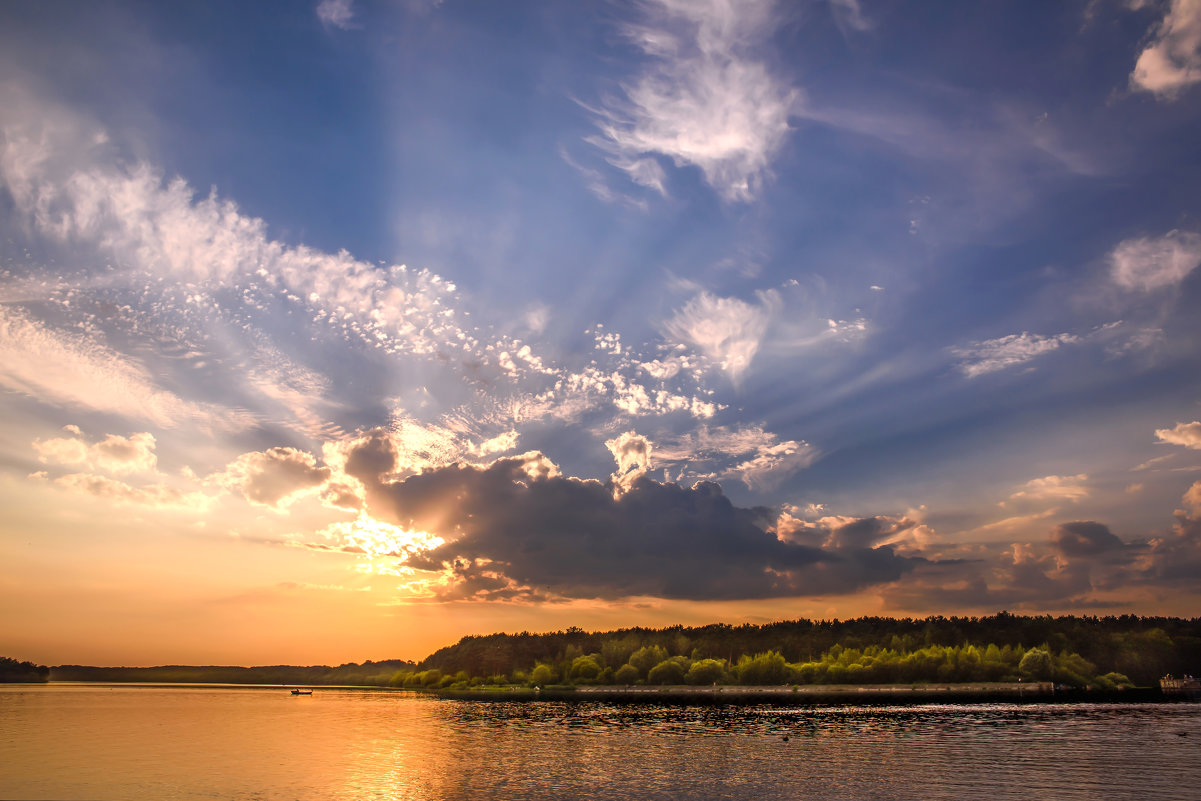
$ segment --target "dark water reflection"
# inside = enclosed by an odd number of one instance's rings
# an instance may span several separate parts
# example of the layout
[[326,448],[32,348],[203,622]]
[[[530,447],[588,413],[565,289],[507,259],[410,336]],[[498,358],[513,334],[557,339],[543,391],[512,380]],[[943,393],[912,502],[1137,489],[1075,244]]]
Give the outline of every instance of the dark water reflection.
[[1195,704],[810,707],[617,705],[605,703],[495,703],[444,701],[403,693],[319,689],[312,697],[295,698],[276,688],[148,688],[59,685],[47,687],[0,687],[0,798],[126,799],[130,798],[375,799],[731,799],[758,798],[814,799],[1201,799],[1201,706]]

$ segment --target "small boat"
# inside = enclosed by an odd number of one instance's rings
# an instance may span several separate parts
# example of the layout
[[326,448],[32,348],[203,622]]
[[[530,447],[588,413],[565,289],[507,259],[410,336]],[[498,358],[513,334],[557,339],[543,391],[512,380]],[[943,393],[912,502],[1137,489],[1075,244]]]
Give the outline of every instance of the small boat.
[[313,690],[309,690],[291,689],[291,695],[295,696],[304,695],[313,695]]

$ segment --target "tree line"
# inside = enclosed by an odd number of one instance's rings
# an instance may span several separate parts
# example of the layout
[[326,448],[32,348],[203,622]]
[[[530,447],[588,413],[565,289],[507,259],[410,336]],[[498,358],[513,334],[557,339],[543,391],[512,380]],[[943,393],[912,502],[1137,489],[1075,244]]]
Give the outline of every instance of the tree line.
[[905,618],[865,617],[847,620],[791,620],[759,625],[713,624],[699,627],[631,628],[592,633],[576,627],[554,632],[468,636],[416,663],[396,659],[329,666],[198,666],[104,667],[65,665],[50,668],[0,656],[0,681],[85,681],[377,686],[432,688],[494,684],[527,685],[739,684],[743,685],[958,682],[1036,680],[1102,688],[1154,685],[1162,675],[1201,674],[1201,618],[1118,616],[1020,616],[1002,612],[992,616]]
[[376,662],[368,660],[363,663],[346,663],[335,667],[325,666],[295,666],[285,665],[248,667],[228,666],[103,667],[74,665],[61,665],[48,669],[50,679],[57,681],[132,682],[203,683],[304,685],[387,686],[398,672],[411,671],[417,667],[413,662],[399,660],[387,660]]
[[7,657],[0,657],[0,683],[18,683],[45,682],[49,680],[50,668],[27,661],[20,661]]
[[843,621],[792,620],[762,625],[715,624],[701,627],[632,628],[605,632],[587,632],[577,628],[542,634],[529,633],[470,636],[425,658],[414,670],[398,670],[389,683],[393,686],[438,687],[507,684],[549,685],[716,684],[766,685],[780,684],[896,683],[1041,680],[1106,689],[1153,685],[1166,673],[1192,673],[1201,668],[1201,619],[1124,616],[1018,616],[1003,612],[986,617],[860,618]]

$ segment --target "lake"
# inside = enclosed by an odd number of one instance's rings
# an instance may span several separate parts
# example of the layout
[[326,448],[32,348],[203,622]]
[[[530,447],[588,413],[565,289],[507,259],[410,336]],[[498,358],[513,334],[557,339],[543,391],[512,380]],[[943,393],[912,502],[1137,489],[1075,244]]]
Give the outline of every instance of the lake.
[[0,685],[0,799],[348,799],[435,801],[446,799],[1039,799],[1201,799],[1201,704],[1008,704],[873,706],[690,706],[641,703],[492,702],[443,700],[406,692],[317,688],[312,696],[294,697],[280,687],[57,685]]

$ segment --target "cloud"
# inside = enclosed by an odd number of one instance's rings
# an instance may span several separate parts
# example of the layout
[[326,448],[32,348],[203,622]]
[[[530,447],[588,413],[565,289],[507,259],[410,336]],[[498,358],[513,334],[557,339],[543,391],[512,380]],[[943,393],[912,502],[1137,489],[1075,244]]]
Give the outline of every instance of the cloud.
[[897,518],[883,515],[869,517],[825,516],[811,522],[796,517],[788,512],[780,514],[775,526],[777,536],[785,541],[836,551],[872,549],[884,546],[892,546],[902,550],[917,550],[930,539],[932,532],[917,519],[907,516]]
[[78,473],[61,476],[54,481],[57,486],[116,503],[162,509],[188,509],[197,511],[204,510],[211,506],[214,499],[200,492],[186,492],[162,483],[140,486],[135,486],[119,480],[97,475]]
[[290,247],[269,238],[263,220],[243,215],[234,202],[219,198],[214,191],[199,199],[183,179],[164,180],[159,172],[143,162],[129,166],[84,165],[64,176],[58,158],[76,146],[88,124],[76,118],[52,127],[39,123],[40,113],[7,127],[0,175],[26,221],[42,233],[62,242],[93,245],[118,262],[145,273],[194,287],[195,299],[204,300],[203,293],[239,286],[245,293],[288,297],[316,312],[313,319],[384,352],[430,355],[444,351],[460,353],[478,346],[473,336],[458,325],[454,309],[457,287],[433,273],[396,264],[386,268],[353,259],[348,253],[326,254],[304,246]]
[[1060,524],[1051,533],[1051,542],[1060,554],[1067,557],[1091,557],[1114,551],[1123,551],[1127,546],[1103,524],[1090,521],[1079,521]]
[[322,536],[339,544],[342,551],[350,553],[359,553],[371,558],[390,557],[407,558],[411,555],[443,545],[442,539],[423,532],[413,532],[360,514],[356,520],[334,522],[321,531]]
[[642,23],[625,25],[626,37],[647,56],[643,71],[623,86],[625,98],[611,101],[597,115],[601,134],[587,140],[607,153],[610,163],[627,173],[634,182],[663,193],[665,176],[656,156],[668,157],[678,166],[699,167],[706,181],[727,201],[750,201],[768,174],[771,161],[790,133],[788,118],[799,103],[800,93],[770,73],[766,65],[756,57],[756,50],[765,46],[773,27],[773,4],[767,0],[733,3],[728,0],[652,0],[644,5],[648,15]]
[[1190,449],[1201,450],[1201,422],[1195,421],[1189,423],[1178,423],[1175,427],[1168,429],[1158,429],[1154,432],[1160,440],[1166,443],[1180,445]]
[[1125,240],[1118,245],[1110,255],[1111,275],[1115,283],[1126,289],[1148,292],[1178,284],[1201,263],[1201,234],[1174,230],[1158,238],[1145,237]]
[[[446,539],[445,544],[407,558],[405,566],[425,572],[449,571],[456,598],[523,597],[617,598],[643,596],[684,599],[762,598],[850,592],[866,585],[894,579],[912,568],[911,560],[897,555],[890,546],[849,545],[829,550],[783,541],[774,532],[777,515],[767,508],[734,506],[715,483],[701,481],[690,489],[641,477],[616,494],[614,484],[561,476],[555,466],[538,452],[498,460],[487,466],[452,465],[393,480],[394,462],[373,443],[363,442],[364,453],[349,452],[346,471],[364,486],[370,516],[409,531],[424,531]],[[632,434],[612,442],[620,463],[635,471],[650,457],[643,440]]]
[[1201,574],[1201,482],[1195,482],[1186,492],[1182,499],[1186,509],[1176,510],[1176,521],[1169,535],[1151,539],[1148,552],[1140,561],[1139,567],[1145,575],[1158,583],[1179,583],[1189,587],[1195,587],[1196,577]]
[[274,447],[262,452],[243,453],[221,472],[210,476],[207,481],[240,493],[253,504],[275,508],[286,507],[304,495],[318,492],[332,474],[328,467],[318,467],[314,455],[289,447]]
[[86,443],[77,427],[71,426],[67,430],[76,436],[55,438],[47,440],[34,440],[33,447],[43,464],[82,464],[116,474],[147,472],[154,473],[157,467],[156,444],[155,436],[147,432],[136,433],[126,437],[109,433],[102,441],[92,444]]
[[50,404],[115,414],[163,428],[194,426],[207,430],[238,431],[252,426],[256,421],[248,413],[211,404],[189,402],[158,386],[143,366],[99,343],[81,336],[57,332],[13,308],[0,306],[0,385]]
[[257,343],[248,359],[252,366],[247,372],[247,384],[260,395],[282,408],[286,413],[281,421],[292,426],[313,439],[324,439],[341,434],[341,429],[327,420],[327,415],[337,405],[325,399],[331,387],[331,380],[315,371],[295,363],[276,347],[265,343]]
[[316,7],[315,12],[319,20],[327,27],[335,27],[346,30],[356,27],[352,21],[354,16],[353,0],[321,0]]
[[1156,28],[1151,41],[1139,56],[1130,77],[1131,87],[1153,93],[1160,99],[1173,100],[1191,85],[1201,81],[1201,0],[1173,0],[1166,15]]
[[1088,474],[1080,474],[1073,476],[1058,476],[1054,475],[1030,480],[1024,484],[1022,489],[1012,494],[1010,499],[1058,499],[1069,500],[1074,502],[1089,496],[1090,492],[1085,483],[1088,479]]
[[994,339],[977,342],[965,348],[956,347],[951,349],[952,354],[962,359],[959,368],[969,379],[1029,362],[1037,357],[1056,350],[1062,345],[1078,342],[1080,337],[1066,333],[1048,336],[1024,332]]
[[718,297],[707,292],[698,294],[664,324],[664,335],[681,343],[699,350],[735,381],[748,369],[766,333],[771,312],[779,305],[778,294],[769,291],[759,293],[759,303],[753,304],[737,298]]
[[1183,497],[1183,501],[1186,507],[1193,518],[1201,518],[1201,480],[1193,484],[1186,492]]
[[759,426],[741,425],[732,428],[721,426],[704,426],[683,435],[664,435],[657,440],[656,458],[659,463],[675,469],[677,482],[687,477],[695,479],[739,479],[752,490],[771,490],[780,485],[788,476],[815,463],[822,455],[818,448],[802,440],[780,440],[779,436]]
[[[925,558],[900,580],[881,589],[884,600],[895,608],[937,610],[949,605],[971,609],[995,609],[1001,606],[1045,610],[1049,603],[1061,608],[1112,608],[1126,605],[1132,597],[1157,598],[1176,590],[1192,591],[1201,572],[1201,482],[1196,482],[1183,494],[1184,509],[1175,510],[1176,521],[1168,535],[1122,540],[1104,523],[1089,520],[1065,522],[1053,527],[1044,541],[1000,545],[987,542],[962,542],[958,547],[959,558],[935,560],[930,557],[936,548],[923,548]],[[984,528],[966,534],[982,534]]]
[[753,457],[740,462],[726,472],[726,476],[738,476],[750,489],[761,490],[768,490],[776,488],[790,475],[813,464],[821,455],[818,449],[804,441],[787,440],[771,445],[759,445]]
[[863,14],[859,0],[830,0],[831,11],[838,26],[845,33],[848,29],[857,32],[863,32],[871,29],[873,23]]
[[617,463],[617,469],[611,478],[615,492],[623,493],[629,491],[637,481],[643,478],[650,471],[652,445],[646,438],[629,431],[605,442],[605,446],[609,449]]

